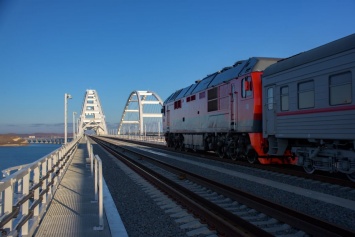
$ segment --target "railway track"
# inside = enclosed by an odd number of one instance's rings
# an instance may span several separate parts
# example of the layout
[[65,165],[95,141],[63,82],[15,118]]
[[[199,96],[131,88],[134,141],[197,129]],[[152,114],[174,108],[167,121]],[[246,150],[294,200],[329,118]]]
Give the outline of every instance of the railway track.
[[[289,165],[269,165],[255,164],[251,164],[245,161],[241,161],[239,160],[235,161],[228,159],[220,159],[217,155],[202,153],[196,153],[188,152],[189,155],[212,160],[222,161],[228,163],[235,164],[241,166],[255,168],[262,170],[288,175],[311,180],[318,181],[324,183],[328,183],[331,185],[338,185],[344,187],[355,188],[355,182],[351,182],[345,175],[341,174],[331,174],[327,172],[316,172],[316,174],[307,174],[302,168]],[[170,151],[176,152],[182,154],[186,154],[187,152],[175,150],[164,145],[149,143],[149,147],[150,146],[165,150]],[[120,141],[123,141],[136,144],[147,145],[147,143],[142,141],[130,140],[121,139],[116,137],[107,137],[107,138]]]
[[[242,191],[200,176],[183,170],[161,161],[159,161],[148,155],[128,149],[123,149],[122,147],[107,140],[92,137],[92,139],[129,166],[171,197],[182,206],[194,213],[202,222],[206,222],[211,229],[215,229],[220,236],[282,236],[286,235],[291,236],[354,236],[355,232],[351,230],[347,230],[336,225],[331,224],[266,200]],[[150,165],[142,165],[142,160],[149,161]]]

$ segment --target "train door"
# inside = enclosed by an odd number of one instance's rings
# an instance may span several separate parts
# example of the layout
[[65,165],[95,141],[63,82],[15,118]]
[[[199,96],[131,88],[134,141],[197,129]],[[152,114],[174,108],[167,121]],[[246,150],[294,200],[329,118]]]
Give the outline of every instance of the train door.
[[230,102],[231,100],[230,107],[230,112],[231,120],[230,125],[231,123],[231,128],[235,131],[236,131],[238,123],[238,119],[237,115],[238,109],[237,111],[237,106],[238,100],[237,102],[238,94],[235,88],[235,84],[231,84],[231,91],[230,96],[231,94]]
[[276,111],[275,100],[275,86],[273,85],[266,88],[266,93],[265,98],[264,96],[266,103],[263,105],[265,106],[264,113],[264,133],[268,134],[269,135],[274,135],[275,133],[275,115]]
[[170,107],[168,104],[166,107],[167,112],[166,110],[166,127],[167,131],[170,131],[170,116],[171,118],[170,111],[171,113],[170,108]]

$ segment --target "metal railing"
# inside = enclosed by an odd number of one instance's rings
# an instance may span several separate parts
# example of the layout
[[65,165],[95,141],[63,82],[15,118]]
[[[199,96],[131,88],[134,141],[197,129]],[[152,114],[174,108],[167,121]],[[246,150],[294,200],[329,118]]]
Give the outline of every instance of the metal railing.
[[99,226],[95,227],[94,226],[94,230],[102,230],[104,229],[103,212],[103,185],[102,166],[102,162],[98,155],[95,155],[94,163],[95,171],[95,202],[98,202],[99,204]]
[[3,176],[3,177],[7,177],[8,176],[15,171],[21,170],[22,169],[28,166],[30,164],[22,164],[22,165],[11,167],[4,170],[2,170]]
[[149,142],[156,143],[165,143],[165,137],[163,136],[152,136],[136,135],[132,134],[130,135],[114,135],[114,137],[116,137],[129,140],[133,140]]
[[78,143],[81,137],[77,137],[76,139],[34,162],[27,165],[19,166],[19,170],[10,175],[11,168],[4,171],[7,176],[0,181],[0,230],[2,236],[32,236],[54,195],[60,182],[64,175],[77,148]]
[[90,162],[91,171],[91,175],[94,176],[95,197],[95,200],[91,202],[93,203],[97,203],[98,201],[99,207],[99,226],[94,227],[93,229],[96,230],[103,230],[104,228],[103,206],[103,183],[102,166],[102,162],[99,156],[98,155],[94,155],[93,150],[92,144],[90,142],[88,138],[87,140],[87,146]]

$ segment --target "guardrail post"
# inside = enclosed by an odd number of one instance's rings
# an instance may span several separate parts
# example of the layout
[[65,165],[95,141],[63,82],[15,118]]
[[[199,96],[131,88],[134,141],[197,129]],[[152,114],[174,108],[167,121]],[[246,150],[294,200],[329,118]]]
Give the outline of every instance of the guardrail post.
[[[4,213],[7,214],[12,212],[13,204],[13,184],[14,180],[12,178],[11,180],[11,185],[5,189],[3,198],[4,206]],[[13,228],[13,220],[11,220],[4,225],[4,229],[8,229],[10,233],[11,232]]]
[[[29,185],[30,178],[30,174],[31,170],[29,168],[27,174],[23,177],[22,182],[23,180],[23,196],[27,196],[29,193],[30,183]],[[22,209],[21,207],[22,212],[22,216],[27,216],[29,212],[29,200],[26,200],[22,205]],[[21,228],[21,234],[23,235],[27,235],[28,233],[29,227],[29,223],[27,220]]]
[[[102,230],[104,229],[103,212],[103,186],[102,167],[102,162],[98,155],[95,155],[95,191],[96,201],[98,196],[99,208],[99,226],[95,227],[94,226],[94,230]],[[97,188],[98,190],[98,195],[97,194]]]
[[87,146],[88,154],[90,161],[91,176],[95,175],[93,173],[94,168],[93,165],[94,165],[93,162],[94,159],[93,154],[93,147],[90,142],[88,138],[87,141]]
[[93,171],[94,167],[93,166],[94,164],[93,163],[94,161],[93,148],[92,144],[90,144],[90,155],[91,169],[91,175],[93,175]]
[[[46,159],[45,157],[45,161],[42,164],[42,177],[45,177],[47,173],[47,162],[51,159],[47,157]],[[47,187],[47,182],[48,178],[47,178],[43,180],[42,185],[42,190],[45,190]],[[47,197],[48,193],[45,193],[42,198],[42,203],[47,203]]]
[[90,147],[90,143],[89,140],[86,140],[87,144],[86,142],[87,146],[88,156],[89,160],[91,156],[90,152],[91,153]]
[[19,179],[17,182],[17,192],[18,194],[22,193],[22,184],[23,186],[22,181],[23,183],[22,179]]
[[[60,182],[64,171],[63,169],[64,159],[61,159],[67,154],[67,150],[66,147],[65,146],[62,152],[61,151],[61,156],[59,158],[59,169],[60,167],[58,178],[59,178],[58,181]],[[64,145],[66,146],[68,144]]]
[[[33,185],[35,185],[39,183],[40,177],[40,173],[39,166],[41,164],[38,164],[38,165],[34,170],[34,176]],[[36,188],[34,191],[34,201],[39,200],[39,188]],[[34,208],[34,212],[33,214],[36,218],[39,214],[39,207],[38,205]]]
[[[55,172],[51,169],[53,169],[53,160],[55,155],[51,155],[48,160],[48,170],[52,170],[53,171],[49,174],[48,179],[48,183],[51,183],[53,179],[53,172]],[[49,185],[48,189],[48,193],[47,197],[50,199],[52,199],[52,185]]]
[[58,183],[58,173],[57,175],[59,168],[59,160],[61,156],[62,151],[60,150],[55,154],[54,159],[54,164],[52,165],[56,165],[55,169],[54,170],[54,175],[55,175],[54,179],[54,183],[53,188],[54,186],[54,192],[56,191]]
[[95,170],[94,174],[95,172],[94,176],[95,176],[94,182],[95,188],[95,200],[97,203],[98,199],[98,174],[99,176],[98,171],[98,162],[96,158],[94,161],[95,168],[94,172]]

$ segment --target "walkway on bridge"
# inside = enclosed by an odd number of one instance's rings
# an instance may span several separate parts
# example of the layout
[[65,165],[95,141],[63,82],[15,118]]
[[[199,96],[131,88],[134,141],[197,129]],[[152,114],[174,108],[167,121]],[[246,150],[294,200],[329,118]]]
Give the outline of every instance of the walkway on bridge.
[[35,235],[36,236],[50,236],[83,237],[100,236],[107,237],[111,236],[110,230],[105,213],[104,218],[104,230],[100,231],[94,230],[94,227],[99,226],[99,210],[98,203],[91,203],[95,198],[94,183],[94,179],[91,174],[90,167],[86,167],[86,157],[88,157],[88,152],[86,148],[86,142],[82,139],[70,165],[57,189],[51,204],[48,209]]

